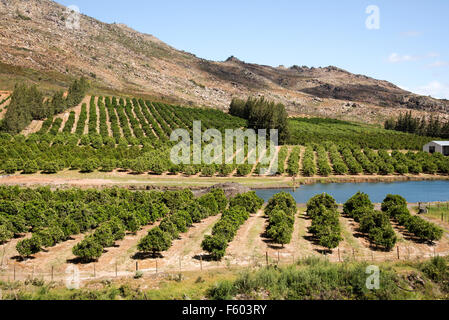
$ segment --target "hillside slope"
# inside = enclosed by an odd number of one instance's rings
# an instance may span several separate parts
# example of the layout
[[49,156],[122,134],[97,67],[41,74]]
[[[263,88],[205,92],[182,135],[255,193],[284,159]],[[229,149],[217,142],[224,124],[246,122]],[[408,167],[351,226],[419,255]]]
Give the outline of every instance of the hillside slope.
[[208,61],[169,46],[153,36],[137,32],[121,24],[107,24],[83,15],[81,19],[79,30],[66,29],[66,8],[50,0],[0,0],[0,7],[0,89],[11,89],[16,81],[26,79],[50,88],[67,84],[74,76],[85,75],[89,77],[98,91],[130,93],[141,95],[150,95],[189,105],[197,105],[225,109],[234,95],[241,97],[258,94],[283,102],[292,115],[316,115],[371,122],[380,122],[406,108],[428,112],[439,112],[446,113],[449,109],[449,101],[415,95],[403,90],[388,82],[376,80],[365,76],[352,74],[336,67],[314,68],[294,66],[290,68],[266,66],[246,63],[233,57],[223,62]]

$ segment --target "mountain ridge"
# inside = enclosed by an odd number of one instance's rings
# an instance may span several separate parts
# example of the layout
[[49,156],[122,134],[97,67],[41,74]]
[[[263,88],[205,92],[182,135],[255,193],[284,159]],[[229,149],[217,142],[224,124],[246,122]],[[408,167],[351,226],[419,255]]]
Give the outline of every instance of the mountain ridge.
[[[244,62],[233,56],[224,61],[212,61],[196,57],[195,55],[172,47],[152,35],[138,32],[121,23],[108,24],[82,14],[79,30],[66,29],[66,7],[49,0],[0,0],[0,11],[2,16],[0,34],[0,89],[11,89],[15,81],[26,79],[37,83],[53,80],[60,86],[67,84],[69,78],[83,75],[88,77],[97,88],[140,95],[148,94],[184,104],[218,108],[225,111],[233,97],[262,96],[284,103],[291,115],[330,116],[345,119],[355,119],[367,122],[378,123],[407,109],[412,109],[417,115],[435,112],[445,117],[449,108],[449,101],[420,96],[406,91],[389,82],[351,73],[335,66],[321,68],[293,66],[287,68],[267,66]],[[19,73],[16,68],[22,68]]]

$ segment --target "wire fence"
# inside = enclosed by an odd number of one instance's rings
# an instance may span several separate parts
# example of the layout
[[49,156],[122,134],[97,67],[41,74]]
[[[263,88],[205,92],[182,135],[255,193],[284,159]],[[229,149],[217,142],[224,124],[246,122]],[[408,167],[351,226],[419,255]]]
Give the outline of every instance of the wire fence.
[[443,222],[449,222],[449,202],[434,202],[432,203],[423,203],[419,204],[419,209],[425,207],[426,211],[427,212],[422,215],[427,216],[431,216],[442,221]]
[[[365,262],[374,264],[389,261],[416,261],[428,259],[437,256],[449,256],[449,249],[438,246],[420,245],[416,243],[409,245],[401,243],[388,253],[371,247],[347,248],[337,248],[329,252],[317,249],[297,253],[286,250],[270,249],[265,252],[259,252],[248,255],[227,256],[221,261],[211,261],[199,251],[194,255],[180,257],[176,256],[154,259],[131,260],[125,263],[117,263],[113,261],[108,264],[103,263],[77,264],[61,263],[61,266],[32,266],[32,260],[28,266],[26,261],[21,263],[5,258],[6,244],[0,250],[0,281],[31,281],[35,279],[46,281],[65,282],[74,280],[86,281],[106,279],[180,275],[185,272],[198,272],[225,268],[232,269],[259,267],[275,265],[279,266],[291,264],[303,259],[313,257],[321,257],[332,262],[341,263],[349,261]],[[426,206],[430,213],[422,216],[432,215],[436,217],[432,209],[443,212],[441,216],[442,221],[449,221],[449,202],[416,204]]]
[[69,286],[75,284],[76,288],[81,282],[96,280],[109,280],[120,278],[163,277],[169,276],[174,277],[181,277],[183,273],[191,273],[221,269],[259,268],[266,266],[283,266],[293,264],[300,260],[313,257],[320,257],[331,262],[340,263],[353,261],[374,264],[389,261],[418,261],[438,256],[448,256],[449,252],[438,251],[436,247],[426,252],[416,250],[412,247],[404,246],[398,246],[393,250],[389,252],[340,248],[334,249],[331,253],[317,252],[305,255],[282,252],[278,250],[271,250],[263,254],[258,253],[251,256],[226,257],[221,261],[211,261],[201,255],[185,257],[171,258],[169,263],[164,259],[148,259],[136,261],[125,265],[113,264],[99,266],[96,262],[85,265],[72,264],[56,267],[31,267],[17,263],[9,264],[0,266],[0,281],[6,282],[25,281],[64,282]]

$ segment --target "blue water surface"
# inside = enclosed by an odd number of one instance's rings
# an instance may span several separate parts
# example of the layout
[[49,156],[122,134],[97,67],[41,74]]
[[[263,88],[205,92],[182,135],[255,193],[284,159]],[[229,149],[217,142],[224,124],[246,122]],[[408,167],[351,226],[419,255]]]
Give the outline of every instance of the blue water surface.
[[397,194],[402,196],[410,203],[426,202],[449,201],[449,180],[437,180],[435,181],[412,181],[402,182],[380,183],[340,183],[320,184],[304,185],[294,191],[293,189],[261,189],[255,190],[258,196],[267,201],[275,194],[283,191],[291,193],[298,203],[305,203],[314,196],[325,192],[334,197],[338,203],[344,203],[352,196],[359,191],[366,193],[370,196],[372,202],[377,203],[382,203],[387,194]]

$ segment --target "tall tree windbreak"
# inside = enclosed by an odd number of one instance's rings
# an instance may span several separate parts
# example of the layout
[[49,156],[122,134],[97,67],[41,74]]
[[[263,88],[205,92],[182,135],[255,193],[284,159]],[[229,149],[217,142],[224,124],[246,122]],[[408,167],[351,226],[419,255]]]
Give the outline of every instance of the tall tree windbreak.
[[44,94],[38,89],[36,85],[28,86],[23,83],[16,85],[11,97],[11,101],[1,125],[0,130],[13,134],[18,134],[23,130],[34,120],[43,120],[79,104],[86,94],[89,85],[86,79],[82,77],[80,80],[74,80],[69,89],[66,99],[62,91],[56,92],[51,99],[44,101]]
[[279,142],[282,144],[287,142],[289,136],[288,123],[287,125],[288,114],[283,104],[266,100],[264,97],[256,98],[249,97],[246,102],[243,100],[235,98],[231,103],[229,113],[234,116],[240,117],[248,120],[248,127],[255,130],[262,129],[266,129],[268,134],[270,129],[275,129],[279,130]]

